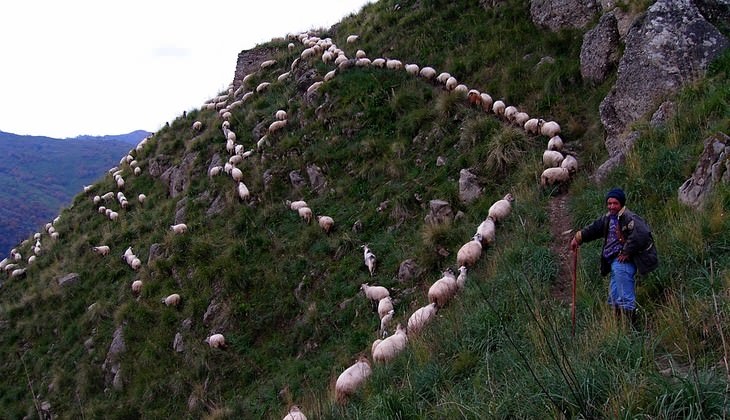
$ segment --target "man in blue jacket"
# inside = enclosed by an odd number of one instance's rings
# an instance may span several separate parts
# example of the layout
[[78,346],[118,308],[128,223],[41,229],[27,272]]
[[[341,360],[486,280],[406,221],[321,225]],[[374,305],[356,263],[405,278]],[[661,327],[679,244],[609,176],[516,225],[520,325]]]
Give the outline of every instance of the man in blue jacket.
[[624,191],[619,188],[613,188],[606,194],[606,204],[608,212],[581,230],[577,232],[571,242],[571,247],[575,253],[582,243],[601,238],[604,240],[601,256],[601,276],[610,275],[608,303],[612,306],[618,316],[626,315],[634,324],[636,319],[635,274],[644,275],[654,270],[658,264],[657,254],[651,230],[643,219],[625,207],[626,199]]

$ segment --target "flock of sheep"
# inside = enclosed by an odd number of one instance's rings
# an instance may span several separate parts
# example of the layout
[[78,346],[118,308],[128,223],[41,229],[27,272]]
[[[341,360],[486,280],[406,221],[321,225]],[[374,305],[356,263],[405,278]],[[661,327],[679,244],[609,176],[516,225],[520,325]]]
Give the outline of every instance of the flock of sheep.
[[[439,73],[431,67],[421,67],[416,64],[404,64],[399,60],[387,58],[369,59],[363,50],[356,50],[354,58],[350,58],[328,38],[322,39],[305,32],[294,37],[305,47],[291,65],[292,72],[301,62],[319,59],[336,67],[324,75],[323,80],[312,82],[306,93],[312,93],[337,74],[349,68],[370,66],[395,70],[403,69],[408,73],[442,85],[447,91],[464,96],[469,103],[511,124],[522,127],[528,134],[546,136],[549,140],[543,156],[544,170],[541,175],[541,185],[545,187],[566,183],[577,169],[577,161],[574,156],[564,153],[559,124],[532,117],[513,106],[508,106],[501,100],[494,101],[490,95],[468,87],[446,72]],[[420,332],[448,302],[464,289],[468,270],[481,256],[483,247],[493,245],[495,240],[495,226],[509,215],[514,197],[508,193],[504,198],[495,202],[471,239],[460,248],[456,257],[458,276],[450,267],[428,289],[428,304],[414,311],[408,319],[405,328],[399,323],[393,334],[388,335],[388,328],[395,312],[390,292],[385,287],[363,283],[361,289],[367,298],[376,303],[380,322],[378,334],[370,349],[373,361],[377,363],[389,363],[407,346],[408,338]],[[243,202],[249,200],[252,194],[244,182],[243,172],[239,167],[250,157],[270,144],[270,137],[287,126],[288,116],[285,110],[276,111],[266,133],[256,141],[256,147],[247,149],[241,144],[237,144],[237,135],[231,128],[232,110],[241,106],[254,95],[266,91],[272,82],[261,82],[255,87],[249,86],[254,74],[249,74],[241,79],[239,88],[234,91],[234,82],[229,87],[227,93],[211,98],[202,105],[203,109],[216,110],[222,121],[220,126],[229,156],[224,165],[211,165],[207,171],[210,177],[226,174],[231,177],[238,196]],[[145,147],[146,138],[120,160],[120,165],[108,170],[117,185],[117,192],[110,191],[92,198],[98,212],[113,221],[119,217],[119,209],[128,209],[130,204],[123,191],[126,186],[124,175],[128,171],[137,176],[142,173],[141,165],[134,157]],[[367,357],[361,355],[357,361],[340,374],[335,385],[335,398],[342,403],[363,384],[372,371]],[[22,258],[17,249],[13,249],[10,256],[0,262],[0,267],[12,277],[22,276],[26,270],[18,265]],[[304,222],[309,223],[314,219],[314,213],[304,200],[285,203],[292,211],[296,211]],[[363,262],[372,278],[375,274],[377,257],[367,245],[363,245]],[[131,269],[138,271],[143,264],[129,246],[121,257]],[[225,337],[220,333],[213,333],[204,340],[211,348],[226,348]],[[331,216],[319,215],[315,219],[326,234],[333,229],[335,222]],[[307,420],[298,406],[292,406],[284,420]],[[176,307],[181,301],[180,294],[174,293],[162,299],[163,304]],[[30,264],[41,252],[40,233],[36,233],[32,256],[27,260]],[[103,256],[109,255],[112,249],[107,245],[99,245],[92,248],[93,252]],[[187,224],[180,223],[169,226],[176,235],[188,232]],[[143,286],[142,280],[136,280],[131,284],[132,294],[139,297]],[[193,133],[198,133],[205,129],[201,120],[192,124]],[[53,239],[59,236],[50,222],[45,229]],[[140,192],[137,196],[137,203],[140,207],[145,203],[146,195]],[[264,69],[276,64],[276,60],[267,60],[259,66]],[[276,81],[281,82],[289,78],[291,71],[277,76]],[[358,35],[347,36],[347,44],[357,43]],[[93,185],[84,187],[84,192],[90,194],[96,189]],[[293,42],[288,45],[289,51],[294,51],[296,46]]]

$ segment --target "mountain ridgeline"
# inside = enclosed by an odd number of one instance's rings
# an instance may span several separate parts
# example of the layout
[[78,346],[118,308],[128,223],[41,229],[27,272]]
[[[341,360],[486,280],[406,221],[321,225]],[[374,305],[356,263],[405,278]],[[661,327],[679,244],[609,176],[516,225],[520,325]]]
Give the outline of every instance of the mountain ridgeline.
[[103,136],[81,136],[65,139],[57,139],[48,137],[20,135],[0,131],[0,152],[5,158],[0,161],[0,183],[4,186],[0,191],[0,255],[6,255],[22,240],[32,233],[40,231],[45,223],[49,222],[58,215],[61,209],[69,204],[72,198],[81,191],[83,185],[90,184],[99,179],[106,170],[118,164],[120,159],[143,138],[152,134],[145,131],[135,131],[127,134]]
[[[124,189],[106,172],[87,193],[78,193],[53,226],[59,238],[40,232],[40,254],[29,264],[33,240],[18,248],[22,256],[2,280],[0,303],[0,418],[137,418],[282,419],[294,404],[310,419],[487,418],[707,418],[727,415],[730,260],[730,187],[718,179],[698,209],[680,203],[676,193],[697,167],[706,139],[729,131],[728,106],[730,55],[725,50],[661,101],[671,101],[672,114],[615,118],[631,132],[630,148],[608,149],[600,108],[611,91],[613,111],[632,101],[613,89],[626,77],[624,57],[607,63],[605,76],[586,80],[582,55],[586,34],[602,22],[607,11],[569,8],[570,13],[589,13],[572,25],[536,25],[536,8],[557,12],[551,1],[379,1],[331,27],[272,40],[240,54],[231,87],[170,123],[129,152],[142,172],[135,176],[130,165],[121,165]],[[635,327],[624,324],[605,304],[607,281],[597,274],[598,243],[585,244],[576,260],[575,302],[571,302],[570,273],[563,254],[574,230],[605,212],[604,192],[617,184],[627,192],[627,204],[651,224],[662,264],[637,286],[640,318]],[[559,122],[564,153],[575,156],[580,166],[567,182],[541,187],[542,157],[549,139],[469,101],[467,93],[394,67],[375,65],[378,57],[431,67],[534,117]],[[457,253],[473,236],[494,203],[511,193],[510,214],[496,223],[494,239],[467,270],[464,287],[418,331],[403,331],[412,313],[428,304],[428,289],[449,269],[458,272]],[[663,1],[615,8],[616,54],[647,24],[668,21],[651,17],[673,8]],[[335,390],[338,377],[358,360],[367,359],[372,373],[347,396]],[[361,292],[361,283],[386,287],[393,307],[392,320],[382,326],[378,306]],[[387,363],[375,361],[370,350],[377,339],[398,334],[401,350]],[[304,52],[327,37],[347,56],[343,64],[323,59],[324,50]],[[304,199],[313,217],[308,223],[289,204]],[[611,158],[614,166],[597,180],[593,173]],[[327,215],[335,224],[326,232],[315,217]],[[365,263],[366,249],[376,256],[372,273]],[[617,122],[611,128],[615,140],[625,141]],[[99,205],[119,214],[112,221]],[[370,61],[355,61],[359,49]]]

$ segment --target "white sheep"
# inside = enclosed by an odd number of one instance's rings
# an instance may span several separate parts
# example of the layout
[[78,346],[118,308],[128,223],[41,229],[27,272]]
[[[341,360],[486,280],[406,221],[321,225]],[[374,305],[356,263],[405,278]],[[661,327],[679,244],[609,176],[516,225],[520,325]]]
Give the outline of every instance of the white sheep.
[[275,64],[276,64],[276,60],[270,59],[272,60],[267,60],[263,62],[260,64],[260,68],[263,69],[271,66]]
[[307,420],[307,418],[301,411],[300,407],[296,405],[292,405],[294,406],[291,406],[287,414],[283,419],[284,420]]
[[313,214],[312,210],[308,207],[301,207],[297,210],[301,219],[305,221],[308,225],[310,223],[313,216]]
[[524,112],[519,112],[514,115],[513,122],[517,125],[521,127],[526,123],[529,119],[530,118],[528,114]]
[[498,223],[505,219],[511,212],[512,204],[514,201],[514,197],[511,193],[507,193],[503,199],[499,200],[494,203],[490,207],[488,211],[488,217],[492,219],[496,223]]
[[419,75],[424,78],[428,80],[433,79],[436,75],[436,71],[434,68],[426,66],[426,67],[421,68]]
[[144,283],[140,280],[134,280],[131,286],[132,293],[136,296],[140,294],[143,284]]
[[367,283],[361,284],[361,289],[364,293],[367,298],[373,301],[379,301],[385,298],[390,296],[388,289],[382,286],[371,286]]
[[372,348],[372,353],[373,361],[379,363],[387,363],[391,361],[406,347],[408,340],[406,331],[399,323],[396,328],[396,332],[392,335],[384,339]]
[[210,177],[213,177],[218,175],[222,172],[224,168],[223,167],[218,165],[219,166],[215,166],[211,167],[208,173]]
[[213,334],[205,339],[204,342],[210,346],[210,348],[225,348],[226,346],[225,338],[223,334],[217,333]]
[[504,117],[509,121],[513,121],[515,117],[515,115],[519,112],[517,108],[514,106],[510,105],[505,108],[504,113]]
[[364,263],[368,269],[371,277],[373,276],[377,259],[376,258],[375,254],[371,251],[367,245],[362,245],[363,253]]
[[458,250],[457,257],[457,264],[461,266],[471,267],[477,262],[481,255],[482,251],[482,239],[481,234],[477,233],[473,237],[473,239],[465,244]]
[[386,316],[388,312],[394,310],[393,302],[390,296],[386,296],[379,300],[377,310],[380,319]]
[[195,121],[192,126],[192,129],[196,131],[200,131],[202,128],[202,122],[200,121]]
[[373,60],[372,60],[371,64],[376,67],[383,68],[385,67],[386,61],[384,58],[377,58]]
[[346,43],[351,44],[351,43],[355,43],[359,37],[360,36],[356,35],[352,34],[354,35],[349,35],[346,39]]
[[505,111],[506,106],[504,102],[500,100],[494,101],[494,102],[492,106],[492,110],[496,116],[503,116]]
[[482,102],[482,99],[481,94],[478,90],[474,89],[470,89],[467,93],[467,100],[469,104],[477,106],[481,106]]
[[26,272],[26,268],[17,268],[19,269],[14,269],[11,273],[10,277],[12,278],[16,278],[21,276],[25,274]]
[[493,104],[493,100],[491,96],[486,93],[482,93],[480,94],[482,107],[485,112],[490,112],[492,109]]
[[549,138],[559,135],[561,130],[558,123],[554,121],[549,121],[543,123],[540,129],[541,134]]
[[547,147],[547,150],[553,150],[560,151],[563,149],[563,145],[564,145],[561,137],[559,136],[554,136],[549,139]]
[[407,331],[409,335],[416,334],[422,330],[434,317],[438,311],[438,307],[436,303],[431,303],[418,309],[409,317],[407,324]]
[[444,84],[446,83],[446,82],[451,76],[450,74],[446,72],[441,72],[436,78],[437,82]]
[[361,356],[358,361],[343,371],[338,377],[335,384],[335,392],[336,400],[340,403],[345,403],[348,397],[359,389],[372,372],[370,365],[366,357]]
[[308,204],[303,200],[290,201],[288,200],[284,203],[293,211],[298,211],[299,208],[304,207],[308,207]]
[[256,92],[259,93],[263,92],[270,86],[270,82],[261,82],[256,88]]
[[142,193],[138,195],[138,202],[143,205],[146,199],[147,198],[145,194]]
[[232,165],[230,174],[234,181],[239,182],[243,181],[243,172],[238,168],[233,166]]
[[86,185],[84,187],[83,185],[83,190],[86,194],[87,193],[93,190],[93,185]]
[[462,95],[466,96],[467,95],[469,90],[467,86],[463,84],[458,84],[453,90],[454,93],[458,95]]
[[92,251],[100,255],[105,256],[109,254],[110,252],[110,247],[105,245],[100,245],[102,246],[98,246],[92,247]]
[[238,182],[237,191],[240,199],[243,200],[247,200],[250,198],[250,194],[249,190],[246,185],[242,182]]
[[364,50],[360,49],[358,49],[355,54],[355,58],[358,59],[367,57],[367,56]]
[[332,80],[335,76],[337,72],[337,70],[332,70],[328,72],[327,72],[324,77],[324,81],[328,81]]
[[399,70],[403,68],[403,65],[401,61],[396,59],[387,59],[385,64],[387,69],[395,70]]
[[531,134],[538,134],[540,129],[541,124],[541,120],[537,118],[531,118],[526,121],[523,126],[526,133]]
[[170,226],[171,230],[175,233],[177,234],[181,234],[186,233],[188,229],[187,225],[183,223],[178,223],[180,224],[175,224]]
[[467,278],[467,272],[468,268],[465,266],[460,266],[459,269],[459,274],[456,279],[456,283],[457,289],[460,292],[464,290]]
[[37,256],[35,255],[33,255],[28,258],[27,263],[30,264],[36,261],[37,260]]
[[406,64],[405,67],[406,72],[414,76],[417,76],[419,73],[419,66],[416,64]]
[[391,309],[383,316],[381,318],[379,333],[380,338],[381,337],[385,337],[387,333],[387,328],[392,319],[394,315],[394,309]]
[[[285,72],[283,73],[277,77],[277,81],[281,81],[280,82],[285,80],[290,76],[290,72]],[[244,100],[242,97],[242,101]]]
[[572,155],[566,155],[562,162],[561,163],[561,167],[566,169],[568,170],[570,174],[575,174],[573,173],[577,172],[578,166],[578,162],[576,158]]
[[485,218],[477,228],[476,233],[481,235],[482,241],[482,246],[487,246],[491,245],[495,242],[496,236],[496,232],[494,220],[489,217]]
[[442,307],[453,297],[457,290],[456,283],[456,279],[453,272],[450,268],[443,272],[443,276],[431,285],[428,291],[428,298],[430,303],[433,303],[440,308]]
[[139,176],[142,172],[142,168],[140,167],[135,167],[134,170],[134,174],[135,176]]
[[311,84],[307,90],[306,93],[311,93],[317,90],[323,83],[322,81],[318,81]]
[[268,132],[269,134],[274,133],[281,129],[287,125],[287,121],[288,120],[284,119],[282,120],[278,120],[271,123],[268,128]]
[[563,183],[568,181],[570,177],[570,174],[568,169],[561,167],[552,167],[544,170],[541,175],[541,186],[546,186]]
[[564,157],[562,153],[556,150],[544,150],[542,160],[545,168],[555,167],[559,167],[563,161]]
[[275,113],[275,118],[278,120],[286,120],[287,118],[287,112],[284,110],[277,110]]
[[129,264],[132,269],[136,271],[137,270],[141,267],[141,261],[139,258],[135,257],[130,261],[130,263]]
[[319,225],[325,232],[326,233],[330,233],[330,232],[333,228],[335,223],[333,218],[329,216],[323,215],[321,215],[316,217],[317,220]]
[[178,306],[180,302],[181,298],[179,294],[175,293],[163,298],[161,302],[165,304],[167,306]]
[[451,76],[446,80],[445,85],[446,89],[450,91],[455,89],[458,84],[458,80],[455,77]]

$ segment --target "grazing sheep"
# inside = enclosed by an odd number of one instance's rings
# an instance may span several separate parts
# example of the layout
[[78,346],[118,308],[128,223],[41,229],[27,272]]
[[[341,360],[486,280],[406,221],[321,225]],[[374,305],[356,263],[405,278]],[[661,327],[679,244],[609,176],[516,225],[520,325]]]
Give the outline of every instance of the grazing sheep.
[[551,150],[560,151],[563,149],[563,142],[561,137],[556,135],[556,136],[550,138],[548,142],[547,149],[547,150]]
[[469,104],[477,106],[481,106],[482,102],[482,98],[480,93],[477,89],[472,89],[468,91],[467,96],[467,100]]
[[92,251],[100,255],[105,256],[109,254],[110,252],[110,247],[105,245],[101,245],[103,246],[98,246],[92,247]]
[[271,123],[268,128],[268,133],[270,134],[274,133],[278,131],[287,125],[287,121],[288,120],[284,119],[282,120],[278,120]]
[[33,255],[28,258],[27,263],[30,264],[36,261],[37,257],[36,255]]
[[441,72],[436,78],[437,82],[444,84],[446,83],[446,82],[451,76],[450,74],[446,72]]
[[308,94],[313,92],[317,90],[323,83],[322,81],[317,81],[319,82],[315,82],[310,85],[306,92]]
[[209,345],[210,348],[225,348],[226,344],[225,339],[223,335],[219,333],[215,333],[217,334],[213,334],[205,339],[204,342]]
[[367,298],[373,301],[379,301],[385,298],[390,296],[388,289],[382,286],[371,286],[367,283],[361,284],[361,289],[364,293]]
[[488,217],[492,219],[495,223],[499,223],[503,220],[510,214],[514,197],[511,193],[507,193],[503,199],[499,200],[494,203],[490,207],[488,211]]
[[460,292],[464,290],[466,281],[467,279],[467,270],[468,270],[466,266],[460,266],[459,269],[459,274],[456,279],[457,291]]
[[372,372],[370,365],[366,357],[361,356],[358,361],[343,371],[337,378],[335,386],[335,392],[336,400],[342,404],[346,402],[348,397],[359,389]]
[[549,138],[556,136],[560,133],[561,129],[558,123],[554,121],[549,121],[543,123],[540,129],[541,134]]
[[296,405],[292,405],[294,406],[291,406],[287,414],[283,419],[284,420],[307,420],[307,417],[302,413],[300,409],[301,408]]
[[136,280],[132,283],[131,287],[133,295],[135,295],[136,296],[140,294],[143,284],[144,283],[140,280]]
[[145,194],[139,194],[138,197],[138,202],[143,205],[146,199],[147,198]]
[[202,122],[200,121],[195,121],[192,126],[193,130],[198,131],[200,131],[202,128]]
[[135,167],[134,170],[134,174],[135,176],[139,176],[142,172],[142,169],[139,167]]
[[462,246],[459,250],[457,254],[457,265],[462,266],[471,267],[477,262],[481,255],[482,249],[482,238],[480,234],[476,233],[473,237],[473,239]]
[[387,69],[395,70],[399,70],[403,68],[403,64],[400,60],[392,59],[387,59],[385,64]]
[[406,72],[414,76],[417,76],[419,73],[419,66],[416,64],[406,64],[405,67]]
[[562,162],[561,163],[561,167],[567,169],[571,175],[577,172],[578,167],[578,163],[576,158],[572,155],[566,155]]
[[130,267],[134,270],[139,270],[140,267],[141,269],[141,261],[139,258],[135,257],[129,262]]
[[260,64],[260,68],[263,69],[271,66],[275,64],[276,62],[276,60],[272,60],[274,59],[270,60],[267,60],[263,62]]
[[485,112],[490,112],[492,109],[493,104],[493,100],[491,96],[486,93],[482,93],[480,94],[482,107]]
[[372,252],[367,245],[362,245],[363,253],[364,263],[368,269],[371,277],[373,276],[375,268],[376,262],[376,256]]
[[351,43],[355,43],[359,37],[360,36],[356,35],[352,34],[354,35],[349,35],[346,39],[346,43],[351,44]]
[[317,220],[319,224],[319,225],[325,232],[326,233],[330,233],[330,232],[334,226],[335,223],[332,217],[323,215],[321,216],[317,216]]
[[386,60],[383,58],[377,58],[373,60],[371,64],[376,67],[383,68],[385,67]]
[[299,208],[304,207],[308,207],[308,204],[304,201],[303,200],[291,201],[288,200],[284,203],[293,211],[298,211]]
[[496,236],[494,219],[493,221],[489,216],[481,222],[477,229],[476,233],[481,235],[482,241],[482,246],[487,246],[491,245],[495,242]]
[[509,121],[513,121],[515,117],[515,115],[519,112],[517,108],[514,106],[509,106],[505,107],[504,113],[504,117]]
[[167,306],[175,306],[179,305],[181,299],[179,294],[175,293],[164,298],[161,302],[165,304]]
[[426,67],[421,68],[419,75],[424,78],[428,80],[433,79],[436,75],[436,70],[431,67],[426,66]]
[[332,70],[327,73],[326,73],[324,77],[324,81],[329,81],[333,79],[337,72],[337,70]]
[[362,58],[366,58],[367,56],[364,50],[359,49],[359,50],[356,51],[355,58],[358,59]]
[[500,100],[498,100],[493,103],[492,108],[493,113],[498,116],[502,116],[504,115],[506,106],[504,102]]
[[431,285],[428,291],[429,303],[435,303],[437,307],[441,308],[453,297],[456,292],[456,279],[453,272],[450,268],[443,272],[443,276]]
[[541,175],[541,186],[547,186],[566,182],[570,179],[570,174],[568,169],[561,167],[552,167],[544,170]]
[[287,118],[287,112],[284,110],[277,110],[275,113],[275,118],[278,120],[286,120]]
[[450,91],[455,89],[458,84],[458,82],[456,78],[452,76],[453,77],[449,77],[445,83],[445,85],[446,89]]
[[377,310],[380,319],[386,316],[388,312],[394,310],[393,302],[390,296],[386,296],[379,300]]
[[392,309],[386,313],[381,319],[379,332],[379,336],[384,338],[387,334],[387,327],[391,321],[394,315],[394,309]]
[[519,112],[513,117],[513,122],[517,125],[521,127],[529,120],[529,116],[527,113],[523,112]]
[[469,90],[467,86],[463,84],[458,84],[453,90],[454,93],[459,95],[463,95],[466,96]]
[[83,190],[85,193],[89,192],[93,189],[93,185],[85,185],[84,187],[83,185]]
[[564,157],[562,153],[556,150],[545,150],[543,153],[543,164],[545,168],[555,167],[559,167],[563,161]]
[[250,194],[249,190],[246,185],[242,182],[238,181],[237,192],[241,200],[247,200],[250,198]]
[[172,225],[170,227],[173,232],[177,234],[179,234],[186,233],[188,229],[187,225],[183,223]]
[[409,317],[407,324],[407,331],[409,335],[416,334],[422,330],[424,326],[431,321],[438,311],[438,307],[436,303],[431,303],[418,309]]
[[17,278],[25,274],[26,272],[26,268],[20,268],[18,269],[14,269],[11,273],[10,277],[13,278]]
[[391,361],[406,347],[408,340],[406,330],[402,328],[401,324],[398,324],[396,328],[396,332],[392,335],[384,339],[372,347],[372,355],[374,362],[381,363],[387,363]]
[[[290,72],[285,72],[283,73],[277,77],[277,81],[281,81],[280,82],[285,80],[290,76]],[[243,101],[243,98],[242,99]]]
[[540,129],[541,124],[540,120],[536,118],[532,118],[532,119],[527,120],[523,126],[526,133],[531,134],[538,134]]
[[301,207],[297,210],[301,219],[305,221],[308,225],[310,223],[313,215],[312,210],[308,207]]
[[233,180],[237,182],[241,182],[243,179],[243,173],[240,169],[236,167],[232,167],[230,173]]

